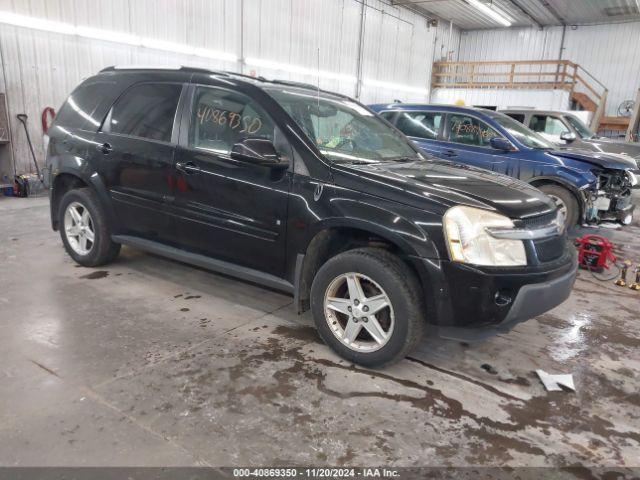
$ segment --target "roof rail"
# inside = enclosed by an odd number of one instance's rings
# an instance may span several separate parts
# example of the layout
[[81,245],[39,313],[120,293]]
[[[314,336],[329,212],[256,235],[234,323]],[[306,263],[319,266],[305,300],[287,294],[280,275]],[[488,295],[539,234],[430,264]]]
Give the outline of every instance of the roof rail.
[[317,90],[318,86],[312,84],[287,80],[277,79],[273,79],[269,81],[272,83],[285,85],[305,88]]
[[192,73],[201,73],[217,75],[227,77],[236,77],[249,80],[275,84],[296,87],[304,88],[331,94],[343,98],[350,98],[349,96],[336,92],[328,91],[323,89],[319,89],[318,85],[281,79],[270,79],[260,76],[253,76],[237,72],[227,71],[220,71],[203,68],[178,65],[116,65],[103,68],[99,73],[122,70],[170,70],[187,72]]
[[228,76],[229,72],[217,71],[204,68],[176,65],[116,65],[114,66],[109,66],[99,71],[102,72],[124,70],[173,70],[197,73],[209,73]]
[[232,76],[233,76],[250,79],[251,80],[256,80],[265,82],[270,81],[265,78],[266,77],[260,76],[253,76],[241,73],[229,71],[223,71],[222,73]]
[[288,86],[304,88],[329,94],[338,97],[351,100],[352,99],[348,95],[337,92],[322,89],[317,85],[301,82],[277,79],[268,80],[266,81],[270,83]]

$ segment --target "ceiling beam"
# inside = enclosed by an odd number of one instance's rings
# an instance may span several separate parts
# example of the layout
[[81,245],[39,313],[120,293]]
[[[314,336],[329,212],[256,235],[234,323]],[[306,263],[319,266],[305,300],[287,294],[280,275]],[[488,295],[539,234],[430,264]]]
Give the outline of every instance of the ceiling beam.
[[401,6],[409,9],[413,11],[419,10],[423,16],[426,16],[431,19],[437,19],[438,17],[434,14],[426,9],[421,4],[427,3],[431,3],[432,0],[418,0],[414,1],[410,0],[391,0],[391,4],[394,6]]
[[552,16],[558,20],[561,24],[561,25],[566,26],[567,22],[557,11],[549,2],[548,0],[540,0],[540,3],[550,12]]
[[528,11],[519,3],[519,0],[508,0],[511,4],[519,10],[534,24],[538,26],[538,28],[542,29],[543,25]]
[[391,6],[403,7],[416,14],[426,19],[430,22],[433,21],[437,22],[441,19],[436,15],[422,6],[421,4],[426,3],[430,3],[434,0],[417,0],[419,1],[405,0],[401,1],[397,0],[391,0]]

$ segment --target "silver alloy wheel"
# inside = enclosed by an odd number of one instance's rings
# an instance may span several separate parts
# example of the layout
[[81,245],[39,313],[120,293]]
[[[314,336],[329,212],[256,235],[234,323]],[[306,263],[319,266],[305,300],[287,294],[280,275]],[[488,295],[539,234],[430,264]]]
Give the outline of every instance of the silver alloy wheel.
[[567,206],[564,201],[560,198],[556,196],[551,194],[547,194],[553,201],[556,205],[562,217],[563,221],[563,223],[566,223],[567,216],[568,214],[568,210]]
[[393,307],[387,294],[377,283],[370,278],[360,273],[349,272],[338,276],[330,283],[326,290],[324,300],[324,309],[325,319],[335,337],[343,344],[352,350],[362,352],[372,352],[380,349],[388,342],[392,335],[395,324]]
[[64,227],[67,240],[72,249],[78,254],[83,256],[89,254],[95,243],[95,235],[93,221],[91,216],[87,208],[79,202],[71,202],[66,209],[64,219]]

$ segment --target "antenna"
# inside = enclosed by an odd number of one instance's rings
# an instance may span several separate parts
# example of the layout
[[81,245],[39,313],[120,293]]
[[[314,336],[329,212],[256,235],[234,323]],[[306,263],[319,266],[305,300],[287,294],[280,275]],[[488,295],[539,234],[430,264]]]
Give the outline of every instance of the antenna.
[[317,79],[317,112],[316,139],[319,139],[320,133],[320,48],[318,45],[317,52],[317,70],[318,74]]

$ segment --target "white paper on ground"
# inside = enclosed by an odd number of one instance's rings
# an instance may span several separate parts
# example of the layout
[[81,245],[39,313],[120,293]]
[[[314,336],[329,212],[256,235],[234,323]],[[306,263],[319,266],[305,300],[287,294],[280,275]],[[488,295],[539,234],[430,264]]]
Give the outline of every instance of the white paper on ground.
[[575,388],[572,376],[571,374],[561,374],[557,375],[549,374],[542,370],[539,369],[535,371],[544,385],[547,391],[562,391],[561,385],[575,392]]

